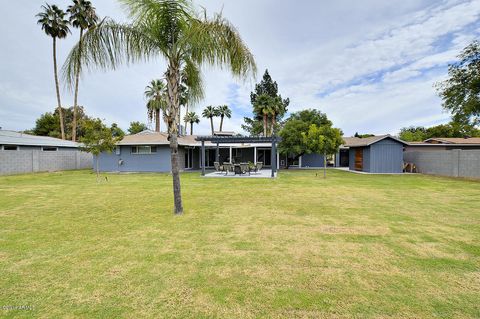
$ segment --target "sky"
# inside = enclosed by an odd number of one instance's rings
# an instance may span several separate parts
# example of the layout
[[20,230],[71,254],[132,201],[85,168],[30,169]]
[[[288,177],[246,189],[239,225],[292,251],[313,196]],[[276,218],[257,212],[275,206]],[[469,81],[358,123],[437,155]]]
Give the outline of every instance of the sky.
[[[443,110],[433,84],[447,77],[448,64],[454,62],[461,49],[480,36],[480,0],[421,1],[417,0],[339,0],[333,1],[295,0],[195,0],[194,4],[198,9],[205,8],[209,15],[220,11],[237,29],[255,57],[258,70],[255,78],[236,80],[225,70],[203,67],[206,97],[193,108],[199,114],[206,105],[229,105],[233,112],[233,117],[225,122],[224,129],[242,133],[243,116],[251,116],[250,93],[267,68],[278,85],[280,95],[290,98],[289,113],[309,108],[317,109],[323,112],[348,136],[356,133],[395,134],[403,127],[414,125],[430,126],[448,122],[450,115]],[[43,113],[53,111],[56,105],[52,56],[52,43],[37,24],[35,17],[44,1],[30,0],[5,1],[2,7],[6,13],[0,21],[0,128],[15,130],[24,130],[34,127],[36,119]],[[104,119],[109,124],[114,122],[126,130],[131,121],[147,122],[144,91],[150,80],[162,77],[167,65],[160,57],[157,61],[122,67],[114,71],[96,71],[82,75],[79,90],[79,104],[85,107],[87,114]],[[92,0],[99,16],[107,16],[119,22],[129,21],[120,4],[113,0]],[[58,42],[58,61],[61,66],[70,49],[78,40],[78,30],[72,28],[72,34],[66,39]],[[203,119],[194,131],[199,134],[209,134],[209,120]],[[73,94],[62,88],[62,105],[73,105]],[[66,0],[48,1],[65,9],[70,3]]]

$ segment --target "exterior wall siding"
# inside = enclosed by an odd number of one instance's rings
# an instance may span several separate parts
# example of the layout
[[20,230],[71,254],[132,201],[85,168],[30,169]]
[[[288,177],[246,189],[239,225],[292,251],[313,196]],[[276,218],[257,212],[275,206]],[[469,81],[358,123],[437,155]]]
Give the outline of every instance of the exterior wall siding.
[[321,154],[315,153],[311,153],[313,154],[306,154],[302,155],[301,166],[306,168],[311,167],[313,168],[318,167],[322,167],[323,169],[324,163],[324,156]]
[[0,175],[17,174],[50,171],[70,170],[92,168],[92,155],[88,153],[75,150],[61,150],[57,151],[41,151],[38,149],[11,151],[0,151]]
[[403,144],[391,139],[385,139],[370,145],[369,164],[369,172],[376,173],[402,173],[403,169]]
[[[99,156],[99,170],[102,171],[135,172],[171,172],[170,153],[170,149],[168,145],[158,145],[156,153],[148,154],[131,154],[131,146],[120,146],[120,154],[116,154],[115,150],[111,153],[101,153]],[[184,167],[184,158],[180,163],[181,167]],[[120,159],[122,162],[121,166],[119,163]],[[179,153],[185,150],[180,151],[180,147],[179,146]],[[182,159],[184,157],[178,156]]]

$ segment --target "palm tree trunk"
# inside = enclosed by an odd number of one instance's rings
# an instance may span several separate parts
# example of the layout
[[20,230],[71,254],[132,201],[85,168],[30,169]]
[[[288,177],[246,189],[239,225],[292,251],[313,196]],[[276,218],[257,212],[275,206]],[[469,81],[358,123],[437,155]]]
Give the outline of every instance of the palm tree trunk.
[[220,128],[219,129],[221,133],[222,131],[223,125],[224,115],[221,115]]
[[212,136],[214,135],[214,130],[213,121],[213,117],[210,117],[211,124],[211,128]]
[[190,131],[190,135],[193,135],[193,122],[191,122],[190,125],[191,130]]
[[[185,107],[186,109],[185,114],[185,118],[187,117],[188,113],[188,103],[186,103]],[[188,122],[186,119],[184,122],[185,128],[185,130],[187,130],[187,126]]]
[[56,48],[56,37],[53,37],[53,53],[54,73],[55,83],[56,89],[56,93],[58,109],[60,122],[61,137],[64,141],[65,137],[65,131],[64,126],[63,111],[61,105],[61,101],[59,89],[59,84],[57,70]]
[[271,135],[273,135],[274,129],[275,131],[276,119],[276,114],[273,114],[272,117],[272,124],[271,131]]
[[177,115],[179,107],[179,95],[178,88],[180,81],[180,73],[178,65],[175,61],[170,60],[167,72],[167,86],[169,98],[168,100],[169,114],[171,118],[169,122],[170,152],[171,150],[171,165],[173,182],[174,202],[174,213],[177,215],[183,214],[183,207],[181,193],[181,185],[179,171],[178,139],[177,141],[178,134],[177,119],[178,119]]
[[160,132],[160,111],[161,113],[160,109],[156,109],[158,110],[155,110],[155,130],[156,132]]
[[266,138],[267,134],[267,114],[265,114],[263,115],[264,119],[264,135]]
[[[79,50],[79,56],[77,62],[76,69],[75,82],[74,103],[73,115],[72,126],[72,141],[76,142],[77,119],[78,97],[78,87],[79,83],[80,67],[80,60],[81,50]],[[79,49],[82,46],[81,41],[82,43],[83,30],[81,27],[80,30]]]

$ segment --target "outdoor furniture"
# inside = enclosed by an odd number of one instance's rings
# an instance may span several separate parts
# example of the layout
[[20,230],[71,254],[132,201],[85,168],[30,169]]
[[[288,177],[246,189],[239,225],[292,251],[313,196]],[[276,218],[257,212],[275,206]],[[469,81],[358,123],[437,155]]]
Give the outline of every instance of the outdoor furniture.
[[254,172],[256,173],[262,169],[263,167],[263,162],[257,162],[253,169]]
[[224,170],[224,166],[220,165],[220,163],[218,162],[214,162],[214,167],[217,172],[223,172]]
[[248,173],[250,176],[250,171],[249,164],[247,163],[240,163],[240,174],[244,174]]
[[233,173],[234,169],[233,164],[229,163],[224,163],[223,166],[224,172],[225,170],[225,175],[229,175],[228,174],[231,170]]

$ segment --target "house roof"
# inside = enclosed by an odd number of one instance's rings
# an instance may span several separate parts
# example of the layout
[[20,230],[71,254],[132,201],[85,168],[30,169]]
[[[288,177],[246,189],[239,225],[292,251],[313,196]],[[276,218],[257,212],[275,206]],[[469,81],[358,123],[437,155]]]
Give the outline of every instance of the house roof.
[[480,145],[480,137],[472,137],[468,138],[431,138],[424,141],[424,143],[437,144],[476,144]]
[[80,144],[72,141],[59,139],[57,138],[42,136],[37,136],[18,132],[9,130],[0,130],[0,144],[5,145],[14,145],[37,146],[42,146],[65,147],[74,147],[76,148],[80,146]]
[[383,135],[367,137],[363,138],[353,137],[344,137],[343,139],[345,143],[342,145],[345,147],[362,147],[369,146],[378,142],[385,139],[389,138],[403,144],[407,144],[407,143],[395,137],[388,134],[387,135]]
[[[127,135],[116,145],[169,145],[168,134],[164,132],[156,132],[149,130],[148,130],[132,135]],[[197,141],[196,139],[201,137],[197,135],[185,135],[178,137],[178,144],[182,146],[201,146],[201,141]],[[221,146],[249,147],[267,147],[271,146],[271,142],[269,143],[256,143],[253,145],[246,143],[233,143],[223,144]],[[207,140],[204,141],[205,146],[211,147],[217,144],[213,143]],[[230,138],[226,136],[222,138]]]

